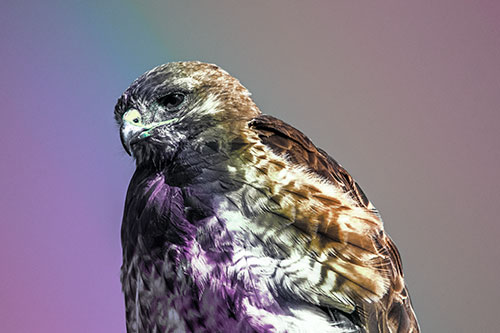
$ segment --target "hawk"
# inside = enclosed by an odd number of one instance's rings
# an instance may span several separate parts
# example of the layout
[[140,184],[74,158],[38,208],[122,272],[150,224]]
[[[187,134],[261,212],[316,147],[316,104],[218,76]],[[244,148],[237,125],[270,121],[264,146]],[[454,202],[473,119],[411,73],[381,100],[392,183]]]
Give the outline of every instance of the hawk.
[[404,280],[400,256],[393,242],[384,231],[381,217],[361,189],[345,169],[298,130],[278,119],[262,114],[238,80],[216,65],[199,62],[174,62],[157,67],[138,77],[119,99],[114,111],[124,149],[136,160],[136,169],[127,191],[121,233],[123,256],[121,279],[125,299],[127,332],[420,332]]

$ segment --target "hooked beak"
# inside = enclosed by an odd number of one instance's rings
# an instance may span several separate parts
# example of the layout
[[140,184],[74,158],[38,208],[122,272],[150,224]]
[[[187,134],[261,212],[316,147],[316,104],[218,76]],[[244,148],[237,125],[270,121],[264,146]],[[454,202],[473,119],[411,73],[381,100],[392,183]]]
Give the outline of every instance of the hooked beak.
[[138,110],[134,109],[131,109],[122,116],[122,124],[120,130],[120,138],[123,146],[128,155],[132,156],[132,145],[150,136],[151,136],[151,131],[156,128],[170,123],[179,119],[175,118],[160,122],[156,122],[146,125],[142,123],[142,117]]

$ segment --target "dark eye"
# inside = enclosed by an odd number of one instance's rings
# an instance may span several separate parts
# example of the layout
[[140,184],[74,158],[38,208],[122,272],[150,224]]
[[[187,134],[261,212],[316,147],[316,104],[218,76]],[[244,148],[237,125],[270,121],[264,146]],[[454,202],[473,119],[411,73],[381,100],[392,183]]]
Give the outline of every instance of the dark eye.
[[177,92],[173,92],[175,93],[170,93],[162,97],[158,100],[158,103],[163,106],[166,110],[170,111],[175,110],[178,106],[182,104],[185,99],[185,95],[181,93]]

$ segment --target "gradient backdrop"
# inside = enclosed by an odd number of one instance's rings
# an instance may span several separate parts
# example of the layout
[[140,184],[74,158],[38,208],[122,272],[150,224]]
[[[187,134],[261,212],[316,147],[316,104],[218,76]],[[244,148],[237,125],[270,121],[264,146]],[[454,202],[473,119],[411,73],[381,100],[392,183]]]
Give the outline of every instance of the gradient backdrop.
[[115,101],[132,80],[155,65],[174,60],[200,60],[217,63],[237,77],[253,92],[254,99],[263,111],[283,119],[304,131],[321,147],[325,148],[351,172],[382,213],[386,227],[401,251],[414,306],[424,332],[497,332],[500,267],[499,184],[500,156],[500,6],[498,1],[384,1],[380,2],[326,1],[179,1],[175,3],[163,1],[2,1],[0,7],[0,97],[2,121],[0,139],[0,332],[124,332],[124,309],[118,272],[121,264],[120,225],[125,192],[135,165],[122,149],[112,115]]

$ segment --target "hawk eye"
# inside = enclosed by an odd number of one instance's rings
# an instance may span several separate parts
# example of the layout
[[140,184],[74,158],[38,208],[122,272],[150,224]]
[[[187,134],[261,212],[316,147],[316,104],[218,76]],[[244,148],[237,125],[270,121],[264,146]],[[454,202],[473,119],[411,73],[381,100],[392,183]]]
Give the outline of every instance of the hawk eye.
[[158,100],[158,103],[164,107],[167,111],[171,111],[176,110],[177,107],[182,104],[185,99],[185,95],[179,92],[174,92],[166,95],[162,97]]

